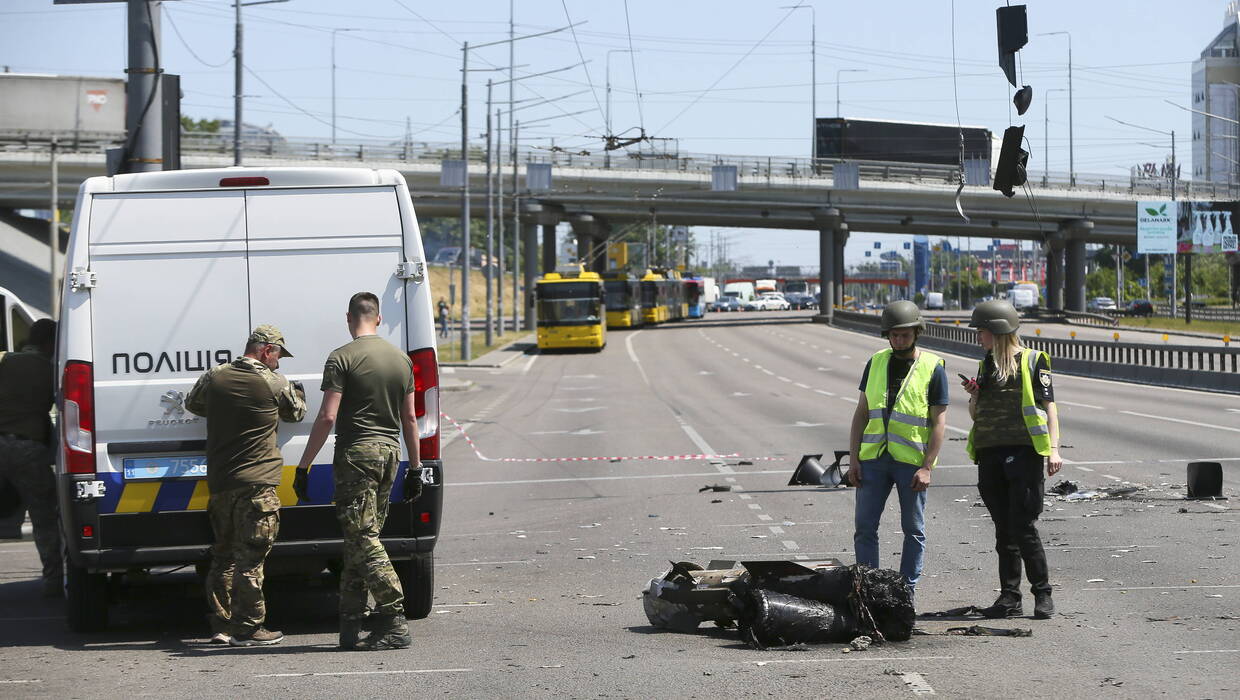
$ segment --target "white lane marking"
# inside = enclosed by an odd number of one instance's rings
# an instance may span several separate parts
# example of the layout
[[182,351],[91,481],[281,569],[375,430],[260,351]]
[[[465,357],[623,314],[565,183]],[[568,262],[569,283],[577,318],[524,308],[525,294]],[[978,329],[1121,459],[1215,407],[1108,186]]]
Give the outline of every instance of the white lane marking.
[[747,503],[748,508],[752,510],[761,510],[762,508],[760,504],[752,503],[748,504]]
[[854,403],[854,404],[858,403],[858,399],[853,397],[846,396],[844,397],[839,397],[843,400]]
[[833,397],[837,395],[832,392],[824,390],[818,389],[813,390],[819,394]]
[[1111,480],[1116,481],[1121,481],[1123,480],[1119,477],[1112,475],[1107,474],[1103,474],[1104,477]]
[[1121,410],[1120,413],[1141,417],[1189,425],[1216,429],[1240,433],[1240,428],[1231,427],[1212,424],[1201,422],[1142,413],[1124,410]]
[[764,666],[770,664],[799,663],[838,662],[873,662],[880,661],[884,662],[907,661],[946,660],[955,659],[951,656],[918,656],[896,657],[867,657],[856,654],[847,657],[837,658],[797,659],[778,659],[752,662],[758,666]]
[[533,560],[509,560],[505,561],[488,561],[470,562],[438,563],[434,564],[436,568],[443,567],[468,566],[493,565],[516,564],[532,564]]
[[1174,654],[1201,654],[1224,653],[1240,653],[1240,649],[1220,649],[1216,650],[1182,650],[1171,652]]
[[733,477],[727,477],[726,476],[725,481],[731,483],[736,483],[736,479]]
[[1056,404],[1092,409],[1103,410],[1103,407],[1094,405],[1073,402],[1061,400],[1057,400]]
[[600,410],[605,410],[605,407],[599,406],[592,406],[588,407],[568,408],[559,408],[551,409],[558,412],[573,413],[579,413],[590,412]]
[[13,679],[11,680],[0,680],[0,684],[30,684],[40,683],[44,682],[40,679]]
[[482,607],[495,605],[491,603],[465,603],[461,604],[437,604],[432,607],[439,608],[470,607]]
[[739,494],[739,498],[742,499],[747,500],[752,499],[752,495],[748,494]]
[[740,485],[733,486],[733,490],[738,492],[744,490],[744,487]]
[[841,359],[846,359],[844,360],[851,359],[852,358],[848,355],[840,355]]
[[768,529],[774,534],[784,534],[785,530],[779,526],[768,526]]
[[701,450],[703,454],[717,454],[713,449],[695,429],[686,423],[681,422],[680,426],[694,444]]
[[730,396],[737,397],[748,397],[752,395],[752,394],[744,392],[733,392]]
[[531,368],[540,355],[536,354],[532,354],[529,359],[519,372],[523,375],[528,374]]
[[774,376],[774,372],[768,369],[762,368],[761,371],[768,375],[773,376]]
[[1228,510],[1227,506],[1211,503],[1206,503],[1207,506],[1214,508],[1218,510]]
[[1092,469],[1087,467],[1076,465],[1075,468],[1082,471],[1089,472],[1093,472],[1096,471]]
[[644,383],[649,386],[650,382],[633,347],[632,342],[635,337],[643,331],[639,330],[626,337],[625,344],[628,355],[637,368],[642,377]]
[[782,376],[777,376],[776,378],[782,382],[791,383],[792,380],[786,377]]
[[800,549],[799,545],[794,541],[789,540],[785,541],[782,541],[782,545],[789,550],[798,550]]
[[[737,472],[725,465],[721,465],[713,472],[677,473],[644,475],[628,474],[624,475],[563,477],[542,479],[524,479],[501,481],[449,482],[445,485],[455,487],[519,485],[556,483],[602,481],[615,481],[657,479],[690,477],[697,478],[707,476],[716,476],[721,473],[725,474],[754,475],[787,475],[787,469],[775,470],[764,470]],[[975,465],[959,465],[963,467],[975,468]],[[937,465],[936,469],[944,468],[944,465]]]
[[828,372],[832,371],[832,368],[824,367],[820,366],[815,369],[818,371],[824,372]]
[[741,358],[743,362],[748,363],[750,363],[750,360],[747,358]]
[[291,673],[257,674],[252,677],[256,678],[282,678],[305,677],[345,676],[366,675],[389,675],[435,673],[471,672],[473,668],[446,668],[444,669],[422,669],[400,670],[366,671],[313,672]]
[[970,433],[970,431],[949,425],[945,425],[945,429],[955,432],[966,435]]
[[936,695],[935,691],[928,683],[920,673],[912,672],[899,674],[901,679],[913,694],[922,695]]
[[770,521],[772,520],[772,516],[764,514],[758,514],[757,517],[759,520],[766,521]]
[[1181,585],[1159,586],[1137,586],[1097,588],[1082,588],[1081,591],[1114,591],[1137,590],[1165,590],[1188,589],[1206,589],[1229,588],[1240,588],[1240,584],[1214,585],[1199,585]]
[[794,385],[800,388],[808,390],[812,388],[808,385],[803,383],[798,382]]

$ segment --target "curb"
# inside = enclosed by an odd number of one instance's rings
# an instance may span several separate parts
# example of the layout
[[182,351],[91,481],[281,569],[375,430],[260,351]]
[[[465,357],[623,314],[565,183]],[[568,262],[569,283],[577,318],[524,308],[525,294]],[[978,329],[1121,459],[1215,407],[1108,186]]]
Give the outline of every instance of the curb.
[[[481,357],[470,362],[451,361],[438,363],[441,367],[485,368],[494,369],[501,368],[518,358],[528,355],[529,351],[524,352],[512,352],[509,356],[498,362],[479,362]],[[533,333],[521,337],[491,351],[482,356],[486,357],[493,354],[507,351],[515,345],[522,343],[532,344]]]

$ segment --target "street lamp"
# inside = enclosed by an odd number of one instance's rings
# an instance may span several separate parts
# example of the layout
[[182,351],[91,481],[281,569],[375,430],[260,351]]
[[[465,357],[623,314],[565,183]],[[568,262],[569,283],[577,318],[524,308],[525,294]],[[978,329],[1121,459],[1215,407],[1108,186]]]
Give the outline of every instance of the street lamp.
[[1065,30],[1057,31],[1038,34],[1037,36],[1044,36],[1063,35],[1067,37],[1068,41],[1068,81],[1069,103],[1069,156],[1070,160],[1069,171],[1069,180],[1070,186],[1075,186],[1073,123],[1073,106],[1072,75],[1072,59],[1071,36],[1069,32]]
[[[779,8],[792,10],[801,9],[809,9],[811,13],[811,168],[816,161],[817,155],[816,120],[816,11],[812,5],[798,4],[793,6],[783,6]],[[837,118],[838,116],[838,98],[837,100]]]
[[234,133],[233,137],[234,165],[239,167],[242,163],[242,137],[243,103],[242,77],[243,69],[243,29],[241,7],[285,2],[289,0],[256,0],[249,2],[241,2],[239,0],[233,3],[235,10],[234,80],[235,84],[234,95]]
[[338,32],[360,31],[356,28],[336,28],[331,31],[331,142],[334,147],[336,140],[336,37]]
[[857,73],[869,71],[866,69],[838,69],[836,72],[836,117],[840,118],[840,83],[839,79],[841,74],[847,72]]
[[[609,140],[613,137],[611,115],[611,94],[610,71],[610,56],[614,53],[633,53],[634,51],[630,49],[611,49],[606,52],[606,60],[605,79],[606,83],[605,96],[605,127],[606,131],[605,138]],[[604,151],[604,168],[610,168],[610,144],[606,144]]]

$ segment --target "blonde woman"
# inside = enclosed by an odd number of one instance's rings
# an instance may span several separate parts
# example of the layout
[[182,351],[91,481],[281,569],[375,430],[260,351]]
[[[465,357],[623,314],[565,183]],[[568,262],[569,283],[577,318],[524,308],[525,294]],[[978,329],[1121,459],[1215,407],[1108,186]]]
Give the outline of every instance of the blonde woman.
[[1034,619],[1049,619],[1054,611],[1046,556],[1036,525],[1043,506],[1044,475],[1055,475],[1063,467],[1059,451],[1059,429],[1047,353],[1022,347],[1018,334],[1019,314],[1007,300],[985,301],[974,309],[970,325],[978,329],[978,341],[988,353],[980,363],[977,377],[962,383],[970,396],[969,409],[974,422],[966,450],[978,466],[978,489],[995,525],[1001,594],[993,605],[983,611],[986,617],[999,618],[1023,614],[1020,586],[1023,566],[1034,596]]

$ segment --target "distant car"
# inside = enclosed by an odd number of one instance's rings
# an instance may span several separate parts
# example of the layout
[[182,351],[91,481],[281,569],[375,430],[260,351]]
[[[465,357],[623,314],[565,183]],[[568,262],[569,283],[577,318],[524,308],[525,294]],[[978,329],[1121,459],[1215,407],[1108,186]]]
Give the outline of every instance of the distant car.
[[761,311],[766,310],[766,302],[764,298],[760,297],[755,297],[755,298],[741,302],[741,311]]
[[741,310],[742,304],[739,298],[734,296],[724,296],[711,303],[711,311],[726,312],[733,312]]
[[1087,304],[1087,310],[1096,312],[1109,311],[1113,311],[1117,310],[1117,306],[1114,300],[1108,297],[1094,297],[1089,300]]
[[781,292],[765,292],[760,297],[765,303],[766,310],[787,310],[791,309],[791,305]]
[[1126,314],[1130,316],[1151,316],[1153,313],[1153,304],[1148,300],[1133,300],[1129,302],[1125,308]]
[[785,298],[792,309],[814,309],[818,308],[818,302],[814,296],[808,294],[795,292],[785,294]]

